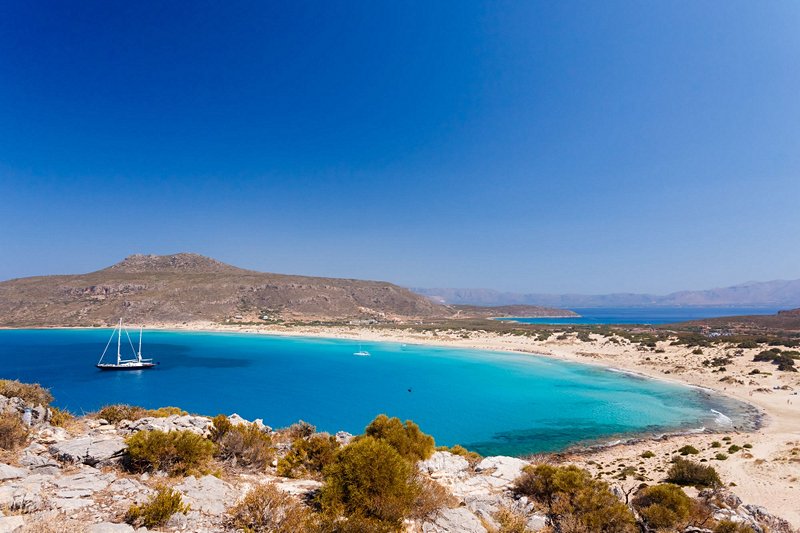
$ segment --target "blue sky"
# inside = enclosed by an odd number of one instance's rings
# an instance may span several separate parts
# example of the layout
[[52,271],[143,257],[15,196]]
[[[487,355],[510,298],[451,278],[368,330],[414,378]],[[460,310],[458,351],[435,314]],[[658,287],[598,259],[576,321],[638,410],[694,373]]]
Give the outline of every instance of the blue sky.
[[190,2],[30,2],[3,2],[0,13],[0,279],[38,274],[86,272],[104,267],[131,253],[199,252],[243,267],[275,272],[389,280],[408,286],[480,287],[537,292],[657,292],[728,285],[752,279],[800,278],[800,2]]

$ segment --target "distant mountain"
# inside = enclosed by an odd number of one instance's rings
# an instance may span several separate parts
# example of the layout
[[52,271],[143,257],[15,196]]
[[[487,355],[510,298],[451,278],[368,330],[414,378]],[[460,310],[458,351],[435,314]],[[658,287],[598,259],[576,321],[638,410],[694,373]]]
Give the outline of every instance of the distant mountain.
[[419,319],[454,315],[454,310],[436,303],[407,289],[387,282],[311,277],[264,273],[241,269],[197,254],[181,253],[167,256],[133,255],[110,267],[88,274],[29,277],[0,282],[0,326],[84,326],[113,323],[120,317],[135,323],[174,323],[198,321],[260,321],[263,316],[288,320],[378,320],[385,321]]
[[489,289],[411,289],[416,293],[424,295],[441,304],[494,306],[505,305],[531,305],[561,308],[606,307],[648,307],[661,306],[678,307],[685,306],[708,307],[782,307],[787,308],[800,306],[800,280],[778,280],[766,282],[750,282],[729,287],[695,291],[682,291],[664,295],[625,293],[594,295],[566,294],[562,295],[548,294],[526,294],[496,291]]

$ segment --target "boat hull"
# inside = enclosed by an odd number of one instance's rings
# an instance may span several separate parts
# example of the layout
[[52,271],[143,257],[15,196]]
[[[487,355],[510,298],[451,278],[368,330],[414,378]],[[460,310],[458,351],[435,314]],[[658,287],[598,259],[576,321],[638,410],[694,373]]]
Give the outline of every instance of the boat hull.
[[104,364],[97,364],[96,367],[101,370],[106,371],[116,371],[137,370],[141,370],[153,368],[158,364],[156,363],[142,363],[140,364],[126,365]]

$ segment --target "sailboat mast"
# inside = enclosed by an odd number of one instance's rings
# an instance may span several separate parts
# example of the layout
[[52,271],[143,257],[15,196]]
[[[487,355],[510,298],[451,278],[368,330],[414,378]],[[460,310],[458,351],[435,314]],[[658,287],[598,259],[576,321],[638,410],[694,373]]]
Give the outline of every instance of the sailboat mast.
[[118,339],[117,360],[117,365],[121,364],[120,363],[121,357],[121,339],[122,323],[122,319],[120,318],[119,324],[118,329],[119,327],[118,334]]
[[143,326],[140,326],[140,330],[139,345],[137,357],[140,363],[142,358],[141,352],[142,338],[142,336]]

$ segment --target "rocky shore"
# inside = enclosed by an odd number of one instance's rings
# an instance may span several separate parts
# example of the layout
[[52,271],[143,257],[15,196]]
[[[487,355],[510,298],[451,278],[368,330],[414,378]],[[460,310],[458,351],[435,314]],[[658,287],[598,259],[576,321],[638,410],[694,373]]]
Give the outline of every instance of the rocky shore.
[[[323,484],[317,477],[288,478],[279,476],[276,468],[279,458],[290,450],[290,445],[278,438],[279,433],[259,420],[249,422],[234,414],[227,417],[232,424],[251,427],[272,436],[277,448],[277,457],[260,472],[222,467],[210,474],[170,477],[161,471],[133,473],[124,467],[127,451],[126,438],[143,431],[188,432],[208,438],[214,430],[214,422],[208,417],[183,414],[146,417],[114,423],[92,415],[70,420],[62,427],[52,424],[55,411],[41,405],[31,405],[20,398],[0,396],[0,414],[18,416],[30,425],[30,434],[23,446],[13,451],[2,451],[0,461],[0,532],[58,532],[117,533],[148,530],[123,523],[130,506],[144,503],[166,484],[179,494],[189,509],[186,513],[174,513],[158,531],[192,532],[235,531],[228,511],[256,485],[268,482],[300,502],[309,502]],[[422,519],[407,519],[404,523],[407,532],[438,533],[487,533],[501,530],[497,519],[499,511],[508,510],[523,518],[528,531],[538,531],[547,528],[547,517],[540,506],[513,491],[514,484],[530,461],[509,457],[473,457],[437,450],[427,460],[416,462],[420,475],[444,488],[448,501]],[[794,532],[789,523],[770,514],[765,508],[748,504],[724,487],[707,494],[697,493],[711,505],[714,520],[725,519],[748,525],[756,532]],[[631,492],[628,483],[610,483],[613,494],[626,502]],[[341,433],[334,437],[341,445],[350,442],[352,435]],[[558,461],[557,456],[536,461]]]

